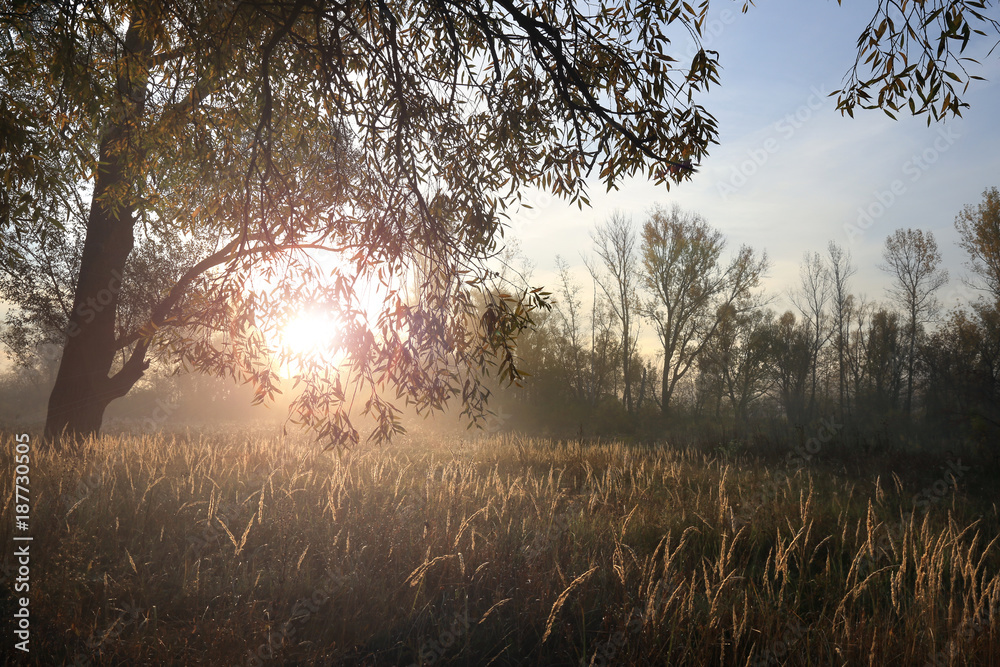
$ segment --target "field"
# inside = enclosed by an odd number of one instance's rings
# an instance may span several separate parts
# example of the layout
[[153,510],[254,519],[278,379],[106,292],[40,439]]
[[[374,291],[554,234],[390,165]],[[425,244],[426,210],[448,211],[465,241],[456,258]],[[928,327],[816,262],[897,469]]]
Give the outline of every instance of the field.
[[[592,442],[528,440],[510,436],[470,439],[423,437],[346,453],[323,453],[306,441],[260,433],[158,436],[105,436],[72,453],[31,452],[31,651],[22,663],[52,665],[668,665],[1000,665],[1000,515],[995,497],[978,490],[987,474],[961,459],[939,456],[898,475],[786,457],[768,462],[740,451]],[[13,548],[5,548],[2,611],[6,624],[15,610]],[[13,545],[13,474],[3,475],[3,543]],[[3,435],[3,470],[13,470],[14,438]]]

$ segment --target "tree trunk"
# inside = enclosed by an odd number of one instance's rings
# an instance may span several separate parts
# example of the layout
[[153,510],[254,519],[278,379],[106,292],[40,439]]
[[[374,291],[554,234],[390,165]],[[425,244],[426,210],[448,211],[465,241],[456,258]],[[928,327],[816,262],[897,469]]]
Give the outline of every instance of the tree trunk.
[[635,411],[641,411],[645,398],[647,378],[647,366],[643,365],[639,392],[635,407]]
[[[633,415],[633,403],[631,391],[631,369],[629,349],[629,337],[626,329],[626,333],[623,337],[623,348],[624,348],[622,365],[623,367],[623,397],[627,414]],[[624,326],[628,326],[627,320]]]
[[666,419],[669,415],[669,405],[672,392],[672,388],[669,381],[670,359],[670,355],[665,353],[664,358],[663,369],[661,381],[661,416]]
[[623,402],[626,409],[626,413],[631,416],[633,412],[632,380],[631,375],[632,370],[631,361],[631,338],[630,334],[631,322],[631,318],[629,314],[629,304],[625,295],[624,288],[620,281],[623,296],[621,302],[622,315],[621,319],[622,327],[622,360],[623,382]]
[[57,441],[64,435],[73,439],[99,433],[105,410],[111,401],[126,394],[142,375],[149,363],[144,360],[146,343],[141,343],[117,374],[109,377],[116,350],[116,316],[126,261],[134,246],[134,188],[131,181],[143,158],[130,148],[140,144],[135,128],[139,125],[146,96],[146,75],[143,67],[130,67],[129,58],[147,56],[152,46],[140,17],[135,17],[126,33],[125,54],[119,64],[118,90],[123,101],[110,120],[101,140],[98,168],[72,310],[66,332],[66,341],[55,383],[49,400],[45,431],[46,439]]
[[[45,432],[47,438],[57,438],[64,434],[74,437],[93,435],[99,432],[106,406],[114,399],[124,395],[141,376],[147,364],[127,364],[115,377],[109,377],[116,349],[115,320],[125,265],[134,243],[131,207],[120,207],[113,211],[102,200],[101,196],[120,184],[123,176],[118,160],[111,155],[109,165],[101,169],[96,182],[72,313],[67,330],[67,338],[55,383],[49,401]],[[102,163],[108,156],[107,145],[115,140],[113,131],[104,142],[101,152]]]
[[913,383],[916,325],[917,316],[915,310],[911,308],[910,328],[908,346],[907,365],[907,384],[904,410],[908,420],[912,419],[912,405]]

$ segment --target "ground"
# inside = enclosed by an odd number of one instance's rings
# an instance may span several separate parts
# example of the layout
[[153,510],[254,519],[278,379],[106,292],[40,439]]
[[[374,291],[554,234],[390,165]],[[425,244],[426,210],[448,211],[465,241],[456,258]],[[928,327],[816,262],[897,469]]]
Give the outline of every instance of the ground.
[[[831,440],[817,456],[756,456],[753,449],[528,439],[509,435],[467,439],[427,435],[339,454],[322,452],[304,438],[242,431],[189,433],[104,437],[75,452],[49,453],[33,443],[30,467],[30,654],[19,654],[25,664],[116,665],[616,665],[625,664],[806,665],[1000,665],[1000,515],[995,497],[978,492],[989,472],[954,457],[915,467],[912,474],[852,468]],[[12,549],[6,549],[2,612],[10,620],[18,607],[11,585],[17,573]],[[0,537],[15,546],[14,504],[7,500]],[[14,471],[14,436],[3,436],[3,469]],[[4,499],[14,497],[13,474],[2,478]]]

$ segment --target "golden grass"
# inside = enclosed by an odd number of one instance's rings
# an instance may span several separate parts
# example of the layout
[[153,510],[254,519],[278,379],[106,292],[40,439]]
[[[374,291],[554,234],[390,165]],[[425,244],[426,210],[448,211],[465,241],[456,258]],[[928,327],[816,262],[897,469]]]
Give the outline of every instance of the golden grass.
[[[905,518],[914,491],[804,470],[786,479],[759,465],[742,465],[690,450],[652,449],[615,443],[558,445],[537,440],[408,441],[338,457],[293,439],[236,433],[210,436],[120,436],[92,440],[74,455],[32,451],[31,659],[37,664],[155,664],[588,665],[636,664],[777,665],[1000,665],[1000,518],[996,504],[967,498],[961,486],[933,507]],[[12,545],[13,478],[3,475],[3,540]],[[3,469],[13,471],[13,437],[3,437]],[[0,600],[4,618],[11,618],[13,600]]]

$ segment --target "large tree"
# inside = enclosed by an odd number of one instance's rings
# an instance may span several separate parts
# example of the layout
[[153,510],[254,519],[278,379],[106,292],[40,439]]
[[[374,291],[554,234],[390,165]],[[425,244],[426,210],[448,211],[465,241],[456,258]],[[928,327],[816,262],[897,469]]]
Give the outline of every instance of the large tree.
[[[209,372],[253,383],[261,401],[277,391],[269,334],[295,313],[309,307],[330,310],[343,329],[335,344],[346,360],[338,369],[313,364],[301,372],[294,414],[336,443],[358,439],[347,415],[355,400],[378,419],[383,437],[396,428],[397,409],[376,387],[392,387],[425,410],[459,394],[472,417],[482,413],[485,394],[477,379],[491,364],[511,380],[517,377],[511,339],[528,321],[525,305],[541,305],[538,293],[519,299],[488,282],[487,258],[496,251],[504,214],[523,186],[537,184],[577,202],[586,202],[585,177],[595,170],[608,188],[637,173],[662,182],[682,178],[717,137],[715,122],[695,97],[718,79],[716,54],[697,47],[691,61],[677,62],[669,35],[686,30],[698,44],[709,3],[653,2],[435,2],[280,0],[45,2],[2,0],[0,4],[0,179],[0,263],[15,282],[24,273],[26,243],[82,229],[83,244],[62,337],[64,349],[45,427],[49,435],[96,433],[108,402],[130,391],[156,355]],[[891,83],[875,104],[894,109],[900,99],[920,100],[913,112],[958,113],[967,76],[951,55],[977,25],[992,24],[978,2],[937,0],[909,8],[883,1],[860,49],[876,53],[855,72],[839,102],[846,113],[867,102],[867,89]],[[129,259],[143,244],[172,235],[209,246],[169,272],[135,324],[122,318],[122,291],[143,277],[129,269]],[[363,293],[374,289],[380,299],[379,313],[366,313]],[[912,50],[912,64],[891,56]],[[420,290],[406,290],[417,271]]]
[[922,325],[936,314],[939,306],[934,293],[948,282],[948,272],[940,267],[941,256],[932,233],[913,229],[899,229],[886,238],[883,254],[884,263],[879,267],[893,277],[893,283],[887,290],[891,297],[902,307],[906,320],[906,386],[904,398],[904,409],[908,417],[912,412],[912,404],[917,340],[922,333]]
[[713,228],[698,214],[685,212],[676,206],[669,209],[656,207],[650,213],[643,227],[641,250],[643,278],[649,298],[644,308],[645,314],[652,321],[663,351],[661,410],[665,417],[670,411],[670,402],[677,384],[687,374],[711,340],[723,319],[739,316],[742,311],[737,305],[751,303],[748,299],[767,267],[767,255],[758,255],[750,248],[744,245],[728,263],[722,257],[726,244],[721,232]]
[[[268,335],[302,307],[329,309],[342,327],[343,367],[304,370],[294,414],[337,442],[358,439],[346,413],[354,397],[380,420],[382,436],[396,428],[396,410],[375,387],[392,386],[426,409],[459,394],[473,416],[482,412],[484,393],[477,378],[491,363],[514,379],[511,338],[527,321],[525,307],[485,283],[505,211],[524,184],[540,184],[574,201],[585,198],[584,177],[595,168],[609,186],[636,172],[658,180],[681,178],[716,137],[715,123],[692,98],[715,78],[716,59],[702,50],[690,63],[672,61],[666,32],[672,23],[698,33],[699,12],[657,3],[603,7],[498,3],[294,2],[5,3],[0,14],[5,56],[0,74],[7,182],[0,215],[4,260],[16,259],[25,229],[45,235],[70,233],[75,192],[88,188],[79,269],[63,334],[66,345],[49,406],[47,433],[94,433],[109,402],[131,390],[156,352],[198,369],[254,383],[262,400],[277,391]],[[170,277],[142,323],[124,327],[120,310],[123,285],[138,277],[127,269],[140,230],[210,238],[212,247]],[[376,314],[364,313],[361,289],[378,291],[382,306]],[[422,277],[417,295],[401,289],[415,270]],[[472,291],[487,294],[486,310],[477,310]]]

